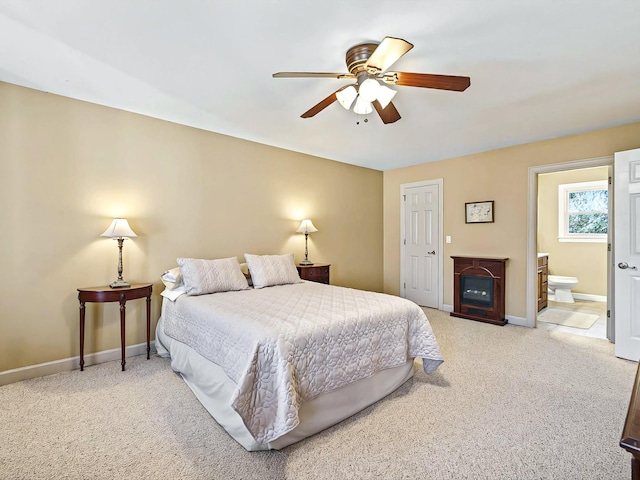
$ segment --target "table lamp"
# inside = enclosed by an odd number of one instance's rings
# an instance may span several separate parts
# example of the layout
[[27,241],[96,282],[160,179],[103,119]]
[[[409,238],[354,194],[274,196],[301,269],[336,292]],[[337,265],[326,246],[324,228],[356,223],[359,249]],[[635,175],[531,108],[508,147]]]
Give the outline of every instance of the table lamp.
[[305,233],[305,259],[298,264],[303,265],[314,265],[308,258],[308,250],[307,246],[308,236],[309,233],[313,233],[318,231],[310,219],[303,219],[299,227],[296,231],[298,233]]
[[105,232],[101,234],[101,237],[109,237],[117,240],[119,249],[118,272],[118,279],[109,285],[112,288],[123,288],[132,286],[128,282],[124,281],[122,275],[123,271],[122,254],[122,249],[125,238],[132,238],[137,237],[129,225],[127,219],[123,218],[114,218],[112,222]]

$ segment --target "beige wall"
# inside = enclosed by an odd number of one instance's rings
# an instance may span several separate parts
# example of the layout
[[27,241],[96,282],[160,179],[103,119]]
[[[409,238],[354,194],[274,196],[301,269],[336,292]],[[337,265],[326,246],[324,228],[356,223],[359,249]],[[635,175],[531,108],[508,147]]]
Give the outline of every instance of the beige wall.
[[[176,257],[219,258],[247,253],[272,254],[293,252],[299,261],[304,255],[304,236],[294,233],[301,219],[309,216],[320,231],[309,236],[310,260],[331,263],[332,283],[376,291],[382,290],[382,173],[199,130],[155,119],[7,84],[0,82],[0,207],[2,284],[0,312],[0,371],[79,355],[77,287],[106,285],[117,277],[117,249],[115,241],[99,237],[114,216],[126,216],[139,237],[124,243],[124,277],[131,282],[154,282],[152,326],[159,316],[162,271],[175,266]],[[117,304],[87,306],[86,353],[119,348],[119,318]],[[134,301],[127,305],[127,344],[144,342],[144,301]]]
[[[444,304],[452,305],[453,276],[451,255],[509,256],[507,267],[506,306],[507,315],[526,318],[527,221],[528,209],[528,167],[566,162],[611,155],[615,152],[640,147],[640,122],[623,126],[517,146],[384,172],[384,291],[398,295],[400,278],[400,184],[439,178],[444,178],[444,230],[441,235],[452,235],[452,244],[444,244]],[[464,202],[495,200],[495,223],[483,224],[464,224]]]
[[544,174],[538,175],[538,251],[549,253],[549,273],[554,275],[573,276],[578,278],[580,284],[572,291],[579,293],[607,296],[607,243],[558,242],[558,186],[563,184],[603,180],[608,180],[608,167],[599,167]]

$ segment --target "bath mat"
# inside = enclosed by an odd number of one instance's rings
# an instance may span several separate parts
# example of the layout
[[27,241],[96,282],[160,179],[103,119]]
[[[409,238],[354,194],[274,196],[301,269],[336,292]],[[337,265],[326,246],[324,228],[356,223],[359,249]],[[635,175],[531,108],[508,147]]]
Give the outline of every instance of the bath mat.
[[583,329],[588,329],[599,319],[598,315],[578,312],[553,308],[548,308],[543,312],[538,315],[538,320],[543,322]]

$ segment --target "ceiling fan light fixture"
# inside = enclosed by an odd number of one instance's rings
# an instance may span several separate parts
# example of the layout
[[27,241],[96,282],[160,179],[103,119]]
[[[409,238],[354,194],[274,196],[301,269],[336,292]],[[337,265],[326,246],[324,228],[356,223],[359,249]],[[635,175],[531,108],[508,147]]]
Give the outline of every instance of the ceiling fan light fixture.
[[377,99],[383,109],[386,108],[391,101],[394,97],[396,95],[397,91],[383,85],[380,85],[380,87]]
[[368,78],[360,85],[358,93],[363,99],[370,103],[377,99],[381,86],[377,80],[370,78]]
[[363,95],[359,95],[356,100],[353,110],[356,114],[363,115],[372,113],[373,109],[371,102],[368,101],[361,96]]
[[336,97],[341,106],[347,110],[349,110],[358,94],[354,86],[349,86],[342,90],[341,90],[336,93]]
[[355,45],[347,50],[345,57],[348,73],[314,72],[280,72],[272,74],[274,78],[312,78],[355,79],[355,83],[344,85],[334,91],[300,116],[302,118],[311,118],[334,103],[339,101],[343,108],[352,110],[359,115],[367,115],[375,110],[384,124],[390,124],[402,119],[392,100],[397,92],[385,85],[426,88],[460,92],[465,91],[471,84],[470,77],[448,75],[394,71],[387,71],[392,65],[413,48],[413,44],[400,38],[386,36],[379,42],[369,42]]

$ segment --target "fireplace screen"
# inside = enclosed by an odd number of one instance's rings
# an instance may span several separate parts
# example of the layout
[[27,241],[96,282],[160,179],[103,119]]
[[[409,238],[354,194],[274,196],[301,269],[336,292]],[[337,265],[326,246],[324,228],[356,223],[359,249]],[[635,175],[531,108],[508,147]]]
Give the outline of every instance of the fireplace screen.
[[469,305],[475,305],[485,307],[493,307],[493,278],[484,276],[479,276],[461,275],[461,287],[460,291],[461,299],[461,303]]

